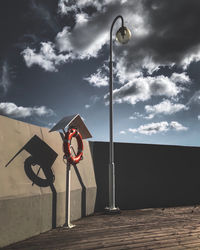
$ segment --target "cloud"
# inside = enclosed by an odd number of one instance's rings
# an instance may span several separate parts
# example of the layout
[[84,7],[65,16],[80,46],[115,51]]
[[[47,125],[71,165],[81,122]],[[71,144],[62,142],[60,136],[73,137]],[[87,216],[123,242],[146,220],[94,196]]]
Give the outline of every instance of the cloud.
[[[146,56],[145,52],[138,48],[134,49],[140,39],[146,37],[149,32],[149,26],[144,14],[142,11],[142,1],[136,0],[138,1],[110,0],[97,1],[88,0],[90,1],[80,0],[76,1],[60,0],[58,6],[59,13],[62,15],[70,15],[72,12],[75,17],[74,20],[75,24],[73,28],[65,26],[62,31],[57,34],[56,39],[56,45],[60,52],[71,52],[73,55],[73,59],[89,59],[93,57],[97,57],[104,45],[108,44],[109,40],[109,29],[115,17],[120,13],[126,18],[125,23],[131,27],[134,25],[134,42],[125,48],[125,46],[114,46],[120,51],[119,56],[121,59],[125,59],[127,68],[127,55],[131,45],[132,54],[136,55],[132,61],[131,64],[138,67],[132,67],[131,71],[135,71],[144,66],[155,70],[159,65],[151,60],[152,55]],[[114,34],[121,24],[121,20],[119,20],[117,24],[114,26],[113,33]]]
[[0,114],[13,117],[19,118],[23,118],[32,116],[36,115],[40,117],[43,116],[49,116],[54,115],[54,111],[45,107],[46,106],[34,107],[29,107],[17,106],[16,104],[9,102],[1,102],[0,105]]
[[3,94],[4,93],[6,93],[7,92],[9,87],[11,83],[10,79],[9,68],[7,61],[4,61],[2,67],[0,81],[0,93],[2,89]]
[[171,128],[176,130],[177,131],[184,131],[188,130],[188,128],[183,126],[183,125],[179,123],[176,121],[172,121],[170,124],[170,126]]
[[62,15],[66,15],[70,12],[73,11],[77,11],[77,6],[78,5],[74,4],[69,5],[68,2],[70,1],[66,0],[59,0],[58,5],[58,13],[60,13]]
[[62,31],[58,33],[55,40],[56,40],[56,46],[60,52],[65,53],[71,53],[71,55],[73,60],[82,59],[80,60],[94,58],[98,56],[99,52],[102,48],[108,41],[109,35],[108,37],[108,33],[105,28],[101,30],[101,29],[98,28],[102,28],[96,25],[95,20],[92,20],[95,22],[87,21],[82,22],[84,23],[78,22],[77,22],[73,30],[72,30],[68,27],[64,27]]
[[138,118],[134,116],[130,116],[129,119],[134,120],[132,119],[136,119]]
[[90,98],[90,101],[92,105],[96,103],[100,100],[100,97],[96,95],[92,95]]
[[39,21],[38,23],[46,24],[46,27],[44,28],[49,28],[54,32],[58,32],[59,28],[57,22],[57,21],[54,14],[53,15],[49,9],[48,11],[47,5],[43,5],[45,4],[40,1],[33,0],[29,1],[29,2],[31,10],[31,17],[36,16],[36,22]]
[[192,62],[196,62],[200,61],[200,46],[196,46],[195,51],[190,53],[187,54],[189,55],[187,55],[182,59],[180,65],[184,68],[182,69],[186,70]]
[[87,109],[94,105],[95,104],[100,100],[100,99],[101,98],[96,95],[92,95],[89,99],[89,103],[85,105],[86,110]]
[[71,12],[75,12],[76,13],[79,11],[84,11],[83,9],[88,7],[92,7],[96,8],[96,11],[101,11],[110,3],[114,2],[114,0],[105,0],[101,1],[97,0],[79,0],[72,2],[74,1],[64,0],[60,0],[58,4],[58,12],[62,14],[63,15],[67,15]]
[[[73,14],[70,16],[74,21],[69,26],[65,26],[62,31],[57,34],[55,38],[55,47],[57,49],[54,56],[58,55],[58,50],[60,55],[69,55],[70,60],[83,60],[92,58],[96,58],[99,54],[104,45],[108,44],[109,40],[109,30],[107,25],[112,23],[114,14],[113,11],[118,14],[121,7],[123,1],[119,1],[105,0],[100,2],[96,0],[97,1],[86,1],[80,0],[75,2],[71,1],[64,0],[60,0],[58,4],[58,12],[62,15],[68,15]],[[33,63],[29,63],[26,65],[30,67],[34,64],[38,64],[43,68],[48,71],[55,71],[60,64],[54,64],[51,59],[46,58],[42,53],[42,58],[35,58],[36,55],[35,50],[29,48],[22,53],[24,54],[28,53],[28,56],[33,58]],[[94,9],[91,12],[91,6]],[[68,62],[68,60],[64,60],[63,62]],[[50,47],[54,47],[52,43]],[[41,49],[42,51],[42,44]]]
[[150,135],[160,133],[164,133],[170,130],[181,131],[185,131],[189,128],[183,126],[183,125],[177,122],[178,121],[173,121],[169,123],[166,121],[161,121],[163,122],[151,123],[147,124],[139,126],[139,127],[135,129],[131,128],[129,128],[129,132],[134,133],[138,133],[146,135]]
[[47,126],[50,128],[52,128],[57,124],[54,122],[49,122]]
[[53,43],[49,42],[42,42],[41,45],[40,51],[37,53],[35,49],[32,49],[28,47],[24,50],[23,50],[21,54],[23,55],[25,61],[27,66],[30,67],[33,65],[38,65],[44,69],[46,71],[54,72],[57,71],[57,66],[64,63],[65,62],[69,61],[70,57],[70,54],[62,55],[64,54],[56,54],[55,47]]
[[98,68],[97,73],[91,74],[89,77],[85,77],[84,80],[88,81],[90,85],[97,87],[108,86],[109,82],[109,80],[107,76],[103,73],[102,72],[100,68],[99,70]]
[[161,114],[166,115],[170,115],[184,110],[188,110],[190,108],[183,104],[170,103],[172,102],[169,100],[164,100],[160,103],[155,105],[147,105],[145,106],[145,110],[149,115],[149,116],[145,118],[150,119],[151,119],[156,115]]
[[82,25],[82,24],[87,22],[88,20],[88,15],[85,13],[80,13],[76,14],[76,24],[78,25]]
[[173,82],[177,83],[186,84],[190,83],[191,81],[189,77],[185,72],[179,73],[174,72],[171,76],[170,78]]
[[[133,9],[131,5],[131,1],[126,2],[124,6],[124,10],[127,14],[126,19],[130,26],[134,25],[133,14],[131,17],[130,12],[137,13],[139,17],[142,17],[143,21],[143,27],[146,27],[146,32],[141,36],[135,34],[133,29],[133,36],[129,44],[123,48],[118,45],[117,52],[120,57],[124,57],[126,65],[124,66],[130,71],[136,71],[141,68],[145,68],[150,72],[151,72],[159,68],[157,67],[166,65],[171,67],[175,64],[185,69],[189,66],[191,62],[200,60],[200,36],[199,32],[200,12],[200,2],[195,0],[187,1],[178,0],[171,4],[171,1],[165,0],[161,1],[155,0],[146,0],[142,1],[136,1],[138,8]],[[135,29],[142,27],[136,25]],[[132,53],[125,53],[129,51]],[[129,5],[129,11],[127,8]]]
[[[149,100],[152,96],[156,96],[175,97],[184,90],[186,89],[181,86],[178,86],[172,79],[162,75],[158,75],[160,76],[150,77],[152,76],[144,77],[140,77],[136,78],[131,81],[130,81],[121,87],[113,91],[113,98],[114,102],[119,103],[125,103],[123,102],[129,103],[133,105],[140,101],[145,101]],[[109,95],[110,94],[106,94],[104,97],[105,101],[107,102]]]
[[[150,73],[158,70],[160,66],[170,66],[177,65],[185,69],[192,63],[200,60],[200,35],[199,31],[200,13],[200,2],[196,0],[185,1],[181,0],[174,1],[172,6],[171,1],[165,0],[161,1],[155,0],[138,0],[134,1],[116,0],[104,0],[100,1],[96,0],[79,0],[75,1],[65,0],[58,1],[58,13],[66,16],[73,20],[68,23],[55,37],[56,55],[70,55],[70,60],[83,60],[98,57],[103,47],[109,43],[109,33],[110,27],[115,17],[120,13],[124,18],[126,26],[130,28],[132,34],[132,38],[127,45],[123,46],[116,43],[113,47],[114,53],[114,58],[116,63],[122,65],[124,69],[128,74],[120,75],[122,71],[118,73],[119,77],[124,78],[125,82],[131,80],[126,78],[127,75],[136,73],[142,69],[146,69]],[[55,70],[60,64],[51,63],[53,60],[47,60],[51,65],[45,66],[45,70]],[[121,24],[119,19],[114,27],[113,32],[113,36]],[[64,60],[63,63],[68,62],[68,60]],[[39,64],[42,68],[43,63]]]
[[142,118],[143,116],[143,114],[141,114],[138,112],[134,112],[133,115],[129,116],[129,119],[132,120],[139,118]]
[[126,134],[126,132],[122,130],[123,131],[120,131],[121,136],[122,135]]
[[196,104],[200,104],[200,90],[198,90],[192,95],[192,98],[191,96],[188,102],[187,105]]

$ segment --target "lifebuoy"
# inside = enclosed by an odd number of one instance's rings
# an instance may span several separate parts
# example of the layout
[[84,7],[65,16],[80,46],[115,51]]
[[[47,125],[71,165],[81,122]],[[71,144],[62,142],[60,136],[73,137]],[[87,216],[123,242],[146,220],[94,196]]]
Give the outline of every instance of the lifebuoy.
[[[63,144],[64,157],[66,158],[68,162],[72,164],[76,164],[80,162],[79,161],[83,159],[83,143],[81,134],[74,128],[70,128],[65,135],[64,139]],[[71,151],[71,141],[72,137],[75,137],[77,141],[78,145],[78,151],[76,155],[77,156],[72,156]]]

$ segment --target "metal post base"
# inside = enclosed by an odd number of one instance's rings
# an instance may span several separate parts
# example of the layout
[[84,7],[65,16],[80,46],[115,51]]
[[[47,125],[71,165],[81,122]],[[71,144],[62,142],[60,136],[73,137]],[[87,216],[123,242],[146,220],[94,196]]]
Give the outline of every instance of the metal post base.
[[62,226],[65,228],[72,228],[76,226],[76,225],[69,223],[70,224],[66,223]]
[[106,215],[107,214],[120,214],[121,212],[119,208],[117,207],[112,208],[108,207],[107,207],[104,209]]

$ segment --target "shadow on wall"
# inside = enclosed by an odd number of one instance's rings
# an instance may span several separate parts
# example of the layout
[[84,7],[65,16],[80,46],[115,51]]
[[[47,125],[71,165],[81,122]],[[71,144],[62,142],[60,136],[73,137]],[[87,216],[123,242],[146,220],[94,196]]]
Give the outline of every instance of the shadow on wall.
[[[53,184],[55,179],[55,177],[52,170],[52,166],[58,155],[54,150],[50,147],[36,135],[34,135],[15,155],[6,165],[5,167],[9,167],[8,166],[12,161],[16,157],[24,150],[25,150],[32,155],[28,157],[24,162],[24,169],[27,176],[32,182],[32,186],[36,184],[37,185],[41,187],[50,187],[52,192],[52,228],[56,228],[56,215],[57,195],[56,190]],[[41,170],[43,171],[45,178],[43,178],[39,177],[39,173]],[[39,170],[37,166],[37,165],[39,165]]]
[[82,178],[76,165],[73,165],[75,171],[78,178],[80,184],[82,188],[81,197],[81,217],[87,216],[86,215],[86,188],[83,182]]

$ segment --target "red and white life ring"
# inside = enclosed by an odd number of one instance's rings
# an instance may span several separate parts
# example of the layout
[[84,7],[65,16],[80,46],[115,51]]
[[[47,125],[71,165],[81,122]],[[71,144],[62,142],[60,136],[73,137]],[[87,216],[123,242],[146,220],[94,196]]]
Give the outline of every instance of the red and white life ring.
[[[83,143],[81,134],[74,128],[70,128],[65,135],[63,142],[63,146],[64,156],[70,164],[75,164],[79,163],[79,161],[83,159]],[[77,156],[72,156],[71,151],[71,141],[72,137],[75,137],[77,141],[78,145],[78,151],[76,155]]]

